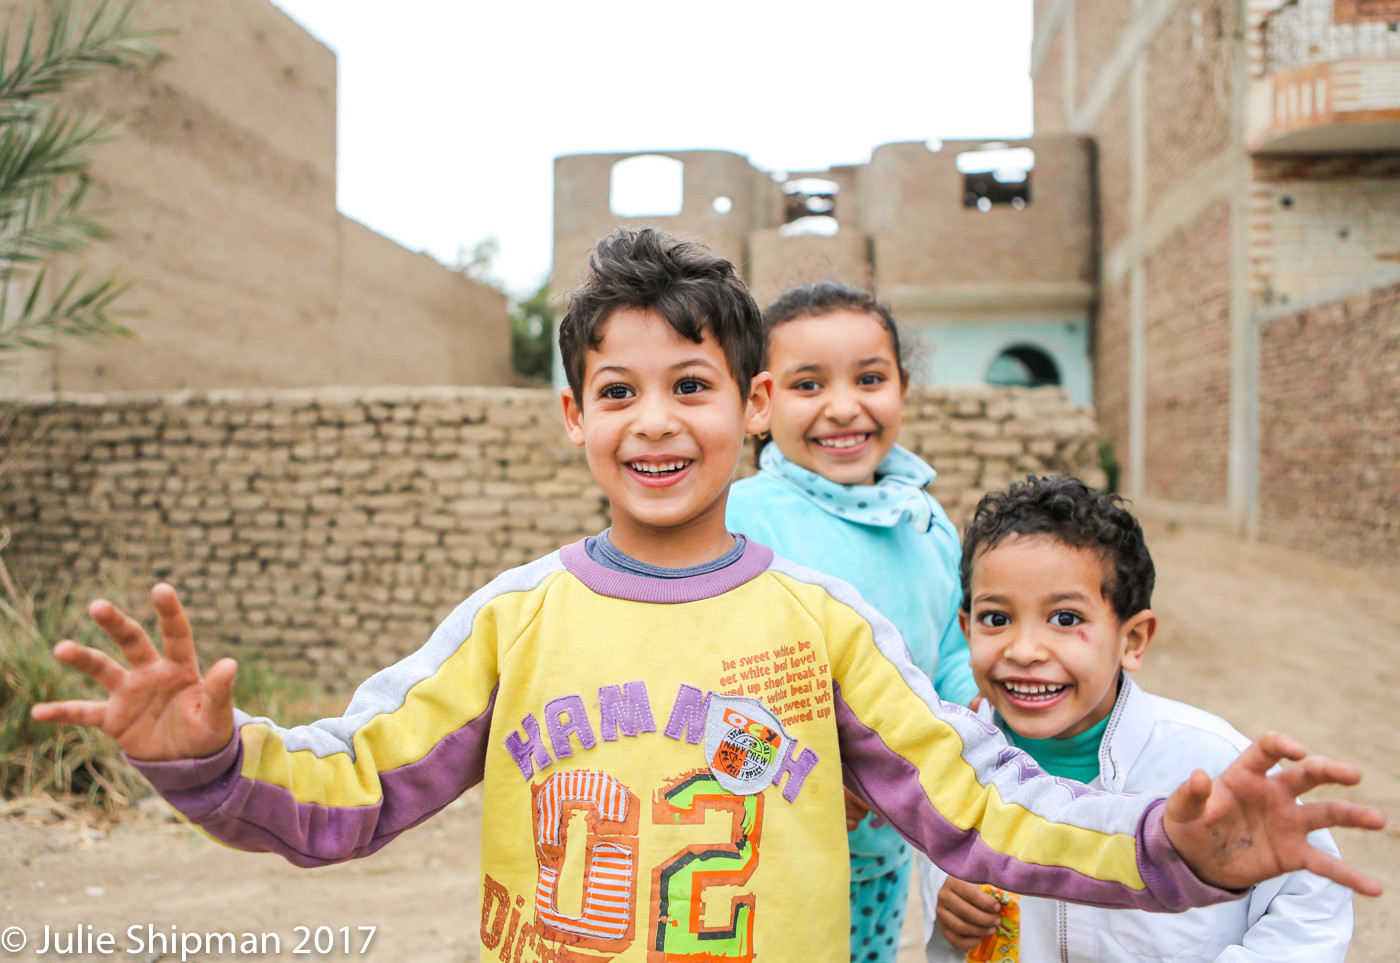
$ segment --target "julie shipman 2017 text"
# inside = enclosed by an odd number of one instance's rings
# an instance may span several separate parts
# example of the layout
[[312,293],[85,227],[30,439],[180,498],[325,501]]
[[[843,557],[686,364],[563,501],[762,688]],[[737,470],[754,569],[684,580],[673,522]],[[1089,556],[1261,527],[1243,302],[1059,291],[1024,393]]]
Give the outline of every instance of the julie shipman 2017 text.
[[[178,952],[181,962],[199,954],[216,953],[232,956],[279,953],[283,950],[281,936],[273,932],[211,932],[181,931],[178,926],[158,927],[153,924],[133,924],[125,929],[123,942],[119,943],[118,933],[99,931],[89,924],[80,924],[70,929],[55,929],[46,924],[43,929],[42,943],[35,952],[40,955],[111,954],[122,952],[129,954],[156,953],[172,958]],[[296,944],[289,951],[299,954],[325,954],[336,950],[351,954],[362,954],[367,951],[376,930],[374,926],[309,927],[300,925],[292,928]]]

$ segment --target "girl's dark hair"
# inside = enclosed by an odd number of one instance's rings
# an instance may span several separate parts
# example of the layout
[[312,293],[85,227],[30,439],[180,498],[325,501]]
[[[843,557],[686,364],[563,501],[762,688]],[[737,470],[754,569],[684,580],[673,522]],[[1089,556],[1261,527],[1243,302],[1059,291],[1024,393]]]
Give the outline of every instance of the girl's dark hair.
[[[765,369],[770,365],[771,334],[774,328],[789,322],[812,317],[821,317],[842,310],[870,314],[876,318],[889,335],[897,368],[902,379],[907,383],[909,376],[902,349],[898,326],[888,306],[868,291],[839,282],[826,281],[789,288],[764,310],[762,317],[764,341],[762,364]],[[771,439],[766,433],[755,438],[755,464],[758,455]]]
[[1027,477],[1024,481],[1012,483],[1005,491],[992,491],[982,498],[965,530],[960,568],[964,610],[970,606],[970,578],[975,557],[1012,536],[1045,535],[1068,546],[1096,551],[1104,561],[1103,597],[1109,600],[1120,622],[1149,607],[1155,582],[1155,570],[1140,524],[1124,506],[1122,497],[1092,489],[1079,479],[1067,476]]
[[889,308],[868,291],[838,282],[828,281],[789,288],[763,311],[764,351],[763,364],[768,365],[772,330],[782,324],[808,317],[818,317],[844,310],[870,314],[876,317],[889,334],[896,363],[902,377],[907,378],[908,374],[902,353],[898,326]]
[[570,295],[568,308],[560,322],[558,342],[563,369],[576,400],[583,404],[582,385],[587,350],[599,347],[603,325],[618,309],[654,309],[681,336],[699,344],[708,330],[722,350],[742,397],[747,397],[752,380],[762,369],[763,329],[758,307],[733,265],[698,241],[681,239],[654,229],[621,227],[598,242],[589,259],[589,269],[581,286]]

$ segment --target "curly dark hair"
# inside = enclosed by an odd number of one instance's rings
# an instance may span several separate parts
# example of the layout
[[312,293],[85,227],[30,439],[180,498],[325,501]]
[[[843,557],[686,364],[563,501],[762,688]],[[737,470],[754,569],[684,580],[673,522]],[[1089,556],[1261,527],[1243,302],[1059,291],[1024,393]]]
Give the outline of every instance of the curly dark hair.
[[595,245],[584,282],[569,298],[568,308],[560,322],[558,341],[563,368],[576,400],[582,405],[582,386],[586,350],[598,348],[604,324],[616,310],[628,308],[656,311],[681,336],[699,344],[708,331],[721,348],[742,396],[747,398],[752,380],[762,369],[763,332],[759,308],[731,262],[719,256],[698,241],[678,238],[651,228],[620,227]]
[[971,570],[977,553],[991,549],[1010,536],[1047,535],[1065,545],[1098,551],[1105,562],[1105,576],[1101,591],[1122,621],[1149,607],[1156,573],[1140,524],[1124,506],[1122,497],[1093,489],[1077,478],[1065,476],[1028,476],[1024,481],[1012,483],[1005,491],[992,491],[982,498],[965,530],[960,568],[964,610],[969,607]]

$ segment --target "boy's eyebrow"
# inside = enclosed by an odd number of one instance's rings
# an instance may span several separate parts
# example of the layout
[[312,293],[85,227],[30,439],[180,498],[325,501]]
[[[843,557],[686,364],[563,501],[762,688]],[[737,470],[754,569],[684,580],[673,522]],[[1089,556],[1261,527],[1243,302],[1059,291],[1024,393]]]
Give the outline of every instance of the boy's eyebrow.
[[[1080,601],[1089,602],[1093,600],[1085,593],[1078,591],[1061,591],[1043,597],[1042,602],[1052,604],[1065,601]],[[980,594],[973,597],[973,603],[990,603],[1005,604],[1007,600],[1004,596],[995,594]]]
[[[603,374],[615,374],[625,376],[632,374],[632,369],[622,365],[603,365],[594,369],[590,378],[590,383]],[[715,370],[719,370],[717,366],[707,359],[702,357],[697,357],[672,364],[668,370],[675,371],[695,366],[700,366]]]
[[1048,603],[1053,603],[1065,601],[1078,601],[1091,602],[1092,598],[1085,593],[1078,591],[1065,591],[1052,594],[1045,597],[1044,601]]
[[803,364],[791,366],[782,372],[783,376],[787,376],[799,373],[810,372],[818,372],[824,370],[822,365],[814,362],[809,362]]

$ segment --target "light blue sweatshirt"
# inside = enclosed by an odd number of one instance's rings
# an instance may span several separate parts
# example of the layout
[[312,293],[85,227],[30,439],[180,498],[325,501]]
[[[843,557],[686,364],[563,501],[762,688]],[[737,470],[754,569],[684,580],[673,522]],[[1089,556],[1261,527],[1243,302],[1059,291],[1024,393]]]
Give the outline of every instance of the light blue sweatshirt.
[[[774,549],[780,555],[849,583],[900,631],[914,663],[933,681],[936,692],[945,701],[966,705],[977,692],[968,663],[969,650],[956,618],[962,600],[959,576],[960,545],[957,532],[940,505],[922,489],[936,476],[934,470],[910,451],[896,445],[878,468],[876,485],[840,485],[796,465],[770,443],[762,451],[759,474],[732,485],[726,515],[728,527]],[[853,880],[883,875],[908,860],[911,850],[890,826],[873,827],[868,817],[850,836]]]

